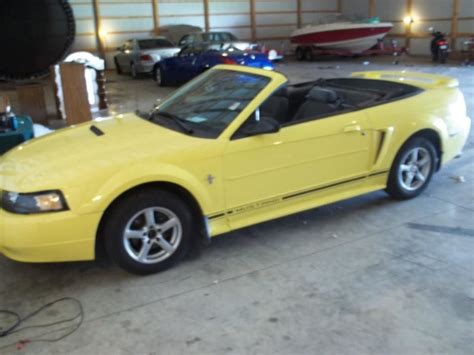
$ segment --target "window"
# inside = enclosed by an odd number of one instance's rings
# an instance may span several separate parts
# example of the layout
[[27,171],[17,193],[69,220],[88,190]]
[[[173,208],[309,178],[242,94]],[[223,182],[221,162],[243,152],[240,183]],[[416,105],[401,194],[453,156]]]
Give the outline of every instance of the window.
[[172,114],[178,117],[193,127],[194,134],[198,136],[215,138],[219,136],[224,130],[238,115],[261,91],[270,81],[269,77],[227,70],[217,70],[208,72],[196,80],[185,86],[168,100],[158,107],[158,111],[164,111]]
[[165,48],[174,47],[174,45],[169,41],[165,39],[148,39],[144,40],[139,40],[138,43],[139,48],[143,50],[150,49],[161,48]]

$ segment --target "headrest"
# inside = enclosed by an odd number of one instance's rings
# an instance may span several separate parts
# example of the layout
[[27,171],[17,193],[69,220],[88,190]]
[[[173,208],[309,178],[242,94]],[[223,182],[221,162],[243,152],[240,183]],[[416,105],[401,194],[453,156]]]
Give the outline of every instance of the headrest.
[[334,103],[338,101],[338,96],[336,92],[330,89],[318,87],[316,86],[317,87],[313,87],[307,95],[306,98],[310,100],[313,100],[321,102],[330,103]]

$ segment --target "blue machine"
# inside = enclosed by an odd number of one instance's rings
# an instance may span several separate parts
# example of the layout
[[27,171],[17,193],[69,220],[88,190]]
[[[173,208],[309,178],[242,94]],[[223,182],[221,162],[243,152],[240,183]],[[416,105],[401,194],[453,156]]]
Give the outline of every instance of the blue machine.
[[192,79],[212,67],[219,64],[225,64],[242,65],[270,70],[274,70],[274,66],[266,54],[255,52],[244,52],[232,46],[224,49],[219,48],[215,50],[215,46],[202,45],[200,46],[190,46],[184,47],[176,57],[172,57],[162,60],[155,68],[155,78],[160,86],[173,85],[179,85]]
[[34,138],[33,122],[30,117],[26,116],[15,116],[9,113],[0,113],[0,154],[2,154],[14,147],[30,139]]

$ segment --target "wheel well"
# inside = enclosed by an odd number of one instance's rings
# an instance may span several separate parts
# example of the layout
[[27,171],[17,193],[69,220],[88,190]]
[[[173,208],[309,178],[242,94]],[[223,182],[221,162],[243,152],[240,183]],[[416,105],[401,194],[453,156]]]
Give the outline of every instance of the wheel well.
[[443,154],[442,149],[441,140],[439,134],[435,131],[431,129],[426,129],[419,131],[414,134],[409,138],[411,139],[415,137],[422,137],[430,141],[434,146],[436,150],[437,156],[437,167],[436,171],[437,171],[441,168],[442,154]]
[[124,192],[111,203],[104,212],[100,221],[96,236],[95,251],[96,259],[107,257],[104,244],[104,233],[105,222],[108,216],[115,206],[122,200],[128,196],[141,190],[148,189],[156,189],[168,191],[174,194],[187,203],[191,210],[195,223],[197,223],[199,228],[199,236],[204,237],[206,234],[206,226],[204,225],[203,212],[198,202],[190,192],[181,186],[173,183],[165,182],[152,182],[136,186]]

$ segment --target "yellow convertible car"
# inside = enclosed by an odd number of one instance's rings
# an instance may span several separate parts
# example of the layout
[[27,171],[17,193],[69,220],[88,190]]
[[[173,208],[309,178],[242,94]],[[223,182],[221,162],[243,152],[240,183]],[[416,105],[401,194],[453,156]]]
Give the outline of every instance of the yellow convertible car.
[[253,68],[223,65],[211,69],[178,90],[150,113],[121,115],[65,129],[14,148],[0,159],[0,252],[9,258],[30,262],[55,262],[94,259],[98,250],[105,250],[110,258],[123,268],[133,273],[147,274],[166,269],[183,258],[194,243],[243,227],[384,188],[394,198],[407,199],[419,195],[426,187],[435,171],[460,154],[469,132],[470,124],[463,95],[459,90],[457,80],[443,76],[403,72],[374,72],[354,73],[351,78],[330,79],[290,85],[282,74]]

